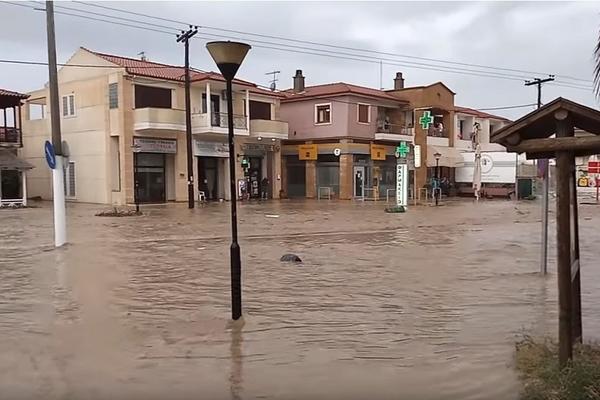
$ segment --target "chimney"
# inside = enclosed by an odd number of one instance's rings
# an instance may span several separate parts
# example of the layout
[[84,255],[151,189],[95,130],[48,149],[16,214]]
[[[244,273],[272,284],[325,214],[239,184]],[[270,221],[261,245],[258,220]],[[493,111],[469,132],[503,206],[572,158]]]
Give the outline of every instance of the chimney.
[[394,90],[404,89],[404,80],[402,72],[398,72],[397,71],[396,76],[394,79]]
[[305,78],[302,74],[302,70],[298,69],[297,71],[296,69],[296,74],[293,78],[294,85],[293,90],[295,93],[299,93],[304,91],[305,89]]

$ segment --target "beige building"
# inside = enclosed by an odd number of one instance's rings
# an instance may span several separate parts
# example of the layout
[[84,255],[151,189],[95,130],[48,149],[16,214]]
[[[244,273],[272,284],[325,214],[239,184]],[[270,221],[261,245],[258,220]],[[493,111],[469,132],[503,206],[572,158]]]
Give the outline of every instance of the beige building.
[[[59,72],[59,92],[62,135],[68,149],[69,161],[65,171],[67,199],[74,201],[121,205],[134,202],[136,194],[141,203],[158,203],[187,200],[187,156],[185,134],[184,68],[137,59],[100,53],[80,48]],[[280,96],[244,80],[235,80],[233,85],[234,123],[238,187],[247,186],[251,197],[260,197],[260,181],[267,177],[269,197],[278,198],[281,188],[281,140],[288,137],[288,124],[278,120]],[[225,81],[219,73],[192,70],[191,100],[195,199],[201,194],[208,200],[230,199],[229,184]],[[45,163],[43,149],[44,141],[50,138],[50,118],[48,114],[49,93],[47,87],[30,93],[23,115],[23,157],[36,167],[30,174],[28,182],[29,197],[52,198],[51,174]]]

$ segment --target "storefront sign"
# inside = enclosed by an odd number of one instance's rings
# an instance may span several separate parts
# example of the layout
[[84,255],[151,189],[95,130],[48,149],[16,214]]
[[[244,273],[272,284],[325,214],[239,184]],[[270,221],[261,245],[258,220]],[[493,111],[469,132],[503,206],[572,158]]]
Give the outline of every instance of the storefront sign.
[[382,145],[375,144],[371,144],[370,146],[371,158],[373,160],[385,160],[386,158],[386,147]]
[[311,144],[309,145],[299,145],[298,148],[298,152],[299,160],[317,160],[318,156],[318,149],[316,144]]
[[407,164],[397,164],[396,169],[396,205],[406,207],[408,202],[408,168]]
[[[481,183],[515,183],[516,179],[516,157],[514,153],[500,152],[481,152]],[[463,152],[462,155],[464,162],[462,166],[455,168],[455,181],[461,183],[469,183],[473,182],[473,175],[475,167],[475,152]]]
[[419,145],[414,145],[414,166],[415,168],[419,168],[421,165],[421,146]]
[[215,157],[219,157],[228,158],[229,154],[229,149],[227,143],[217,142],[210,142],[194,141],[194,156]]
[[162,139],[138,138],[134,138],[134,147],[136,152],[153,153],[162,153],[173,154],[177,153],[177,144],[176,140]]
[[275,151],[275,146],[271,144],[251,143],[246,143],[242,144],[242,150],[243,150],[245,154],[254,154],[263,155],[268,152],[272,152]]
[[593,174],[599,174],[600,172],[600,162],[598,161],[588,161],[588,173]]
[[428,110],[424,111],[420,119],[419,118],[419,122],[423,130],[428,130],[430,126],[434,121],[434,119],[431,114],[432,113]]

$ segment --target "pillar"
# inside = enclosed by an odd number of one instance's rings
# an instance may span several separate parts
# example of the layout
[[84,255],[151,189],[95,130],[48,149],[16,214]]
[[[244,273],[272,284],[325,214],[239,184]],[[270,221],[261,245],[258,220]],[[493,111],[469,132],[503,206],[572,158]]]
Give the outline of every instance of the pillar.
[[340,172],[339,185],[340,189],[339,198],[345,200],[351,200],[353,197],[353,154],[341,154],[339,158],[339,174]]
[[279,155],[281,166],[281,180],[280,187],[281,185],[282,194],[281,198],[287,198],[287,157],[281,155],[281,151],[280,150]]
[[306,162],[305,174],[306,198],[316,198],[317,185],[316,172],[317,174],[316,167],[316,160],[307,160]]
[[23,206],[27,206],[27,190],[26,171],[24,170],[21,171],[22,183],[22,202]]
[[212,112],[211,107],[211,97],[210,99],[211,93],[210,88],[210,84],[207,80],[206,87],[206,107],[207,113],[206,111],[207,117],[207,126],[212,126],[212,122],[211,113]]
[[246,116],[245,114],[246,120],[246,129],[249,130],[250,128],[250,117],[249,115],[250,111],[249,106],[250,108],[249,91],[247,88],[245,91],[245,102],[246,108],[245,106]]

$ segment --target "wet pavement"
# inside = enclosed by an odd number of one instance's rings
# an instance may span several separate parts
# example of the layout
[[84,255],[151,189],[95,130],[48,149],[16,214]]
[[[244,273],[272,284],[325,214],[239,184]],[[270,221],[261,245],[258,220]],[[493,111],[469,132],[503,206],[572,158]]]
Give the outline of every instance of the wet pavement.
[[[124,218],[94,217],[104,207],[95,205],[68,205],[69,246],[54,251],[51,203],[38,203],[36,208],[0,211],[0,399],[314,399],[516,399],[520,386],[513,368],[514,343],[521,333],[556,335],[557,309],[553,212],[550,217],[550,273],[545,277],[538,275],[540,231],[539,202],[482,201],[479,205],[465,199],[438,207],[414,207],[405,214],[385,214],[381,203],[294,201],[242,204],[239,210],[243,273],[244,322],[230,323],[229,236],[229,204],[210,204],[190,212],[184,204],[143,208],[145,216]],[[600,270],[597,266],[600,215],[594,205],[580,207],[584,338],[600,339]],[[282,264],[279,256],[292,252],[304,259],[303,265]]]

